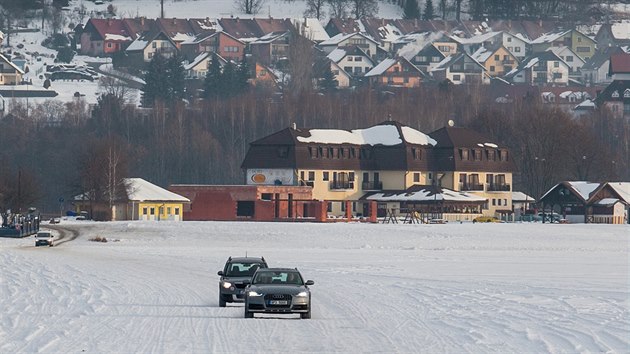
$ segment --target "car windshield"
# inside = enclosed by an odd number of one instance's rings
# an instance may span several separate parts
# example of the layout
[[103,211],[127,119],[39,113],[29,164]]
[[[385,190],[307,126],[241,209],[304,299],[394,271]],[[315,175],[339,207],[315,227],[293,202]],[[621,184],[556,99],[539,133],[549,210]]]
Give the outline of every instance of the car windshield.
[[254,284],[284,284],[299,285],[303,285],[303,280],[298,272],[290,271],[260,271],[256,273],[256,274],[252,282]]
[[248,263],[242,262],[233,262],[228,265],[226,271],[226,276],[237,277],[244,277],[249,276],[249,277],[253,276],[257,269],[265,267],[263,263],[255,262]]

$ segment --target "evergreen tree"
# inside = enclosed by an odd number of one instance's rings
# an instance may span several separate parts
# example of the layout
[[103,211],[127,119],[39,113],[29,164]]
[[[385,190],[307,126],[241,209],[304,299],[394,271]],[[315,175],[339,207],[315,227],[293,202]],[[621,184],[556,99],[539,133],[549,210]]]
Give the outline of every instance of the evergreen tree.
[[238,92],[239,94],[247,92],[249,88],[249,80],[251,76],[249,63],[247,61],[244,57],[239,66],[237,74]]
[[338,86],[338,81],[336,80],[334,75],[329,64],[328,64],[322,73],[322,76],[320,80],[320,89],[323,91],[328,92],[332,92],[336,90]]
[[165,100],[168,96],[170,89],[168,81],[168,75],[164,74],[168,72],[167,62],[164,57],[159,54],[156,54],[149,63],[147,70],[144,76],[144,80],[145,82],[142,89],[143,95],[143,100],[142,104],[146,107],[151,106],[158,100]]
[[214,53],[212,54],[211,63],[208,72],[204,81],[204,98],[216,98],[222,90],[221,83],[221,67],[218,56]]
[[407,0],[405,4],[404,11],[403,15],[404,19],[419,19],[422,17],[421,16],[417,0]]
[[425,4],[425,6],[423,18],[425,20],[432,20],[434,17],[434,9],[432,0],[427,0]]
[[222,72],[220,81],[222,87],[221,96],[226,97],[230,97],[235,96],[238,92],[239,85],[238,82],[238,74],[236,70],[235,65],[229,60],[225,65]]
[[182,100],[185,96],[185,70],[182,64],[182,60],[181,55],[177,54],[167,60],[167,66],[168,70],[167,75],[169,86],[168,101]]

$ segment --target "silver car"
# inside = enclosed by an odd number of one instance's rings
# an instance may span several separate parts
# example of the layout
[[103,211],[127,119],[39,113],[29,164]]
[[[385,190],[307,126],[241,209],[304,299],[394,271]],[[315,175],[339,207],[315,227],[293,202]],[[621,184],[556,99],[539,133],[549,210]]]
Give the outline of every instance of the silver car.
[[257,269],[253,277],[250,285],[245,288],[245,307],[244,314],[245,318],[253,318],[255,313],[299,313],[302,319],[307,319],[311,318],[311,294],[308,286],[315,284],[312,280],[304,281],[298,269],[278,268]]

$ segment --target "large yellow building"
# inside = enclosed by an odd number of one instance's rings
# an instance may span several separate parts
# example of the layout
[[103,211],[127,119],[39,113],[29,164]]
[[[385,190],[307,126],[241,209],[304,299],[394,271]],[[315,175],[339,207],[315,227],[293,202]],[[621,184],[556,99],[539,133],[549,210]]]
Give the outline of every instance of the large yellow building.
[[[285,129],[256,141],[252,142],[242,165],[246,175],[246,184],[306,185],[313,186],[313,199],[332,201],[329,211],[332,215],[342,215],[346,204],[340,201],[352,201],[353,213],[367,215],[367,204],[361,201],[372,200],[378,201],[381,217],[387,209],[399,212],[410,207],[421,209],[430,205],[433,210],[439,206],[441,213],[454,214],[498,215],[512,212],[511,194],[512,174],[514,166],[508,149],[469,129],[453,127],[445,127],[427,135],[413,128],[390,120],[371,127],[349,131],[333,129],[299,129],[295,127]],[[406,198],[392,196],[408,194]],[[452,220],[459,219],[460,215],[454,215]]]

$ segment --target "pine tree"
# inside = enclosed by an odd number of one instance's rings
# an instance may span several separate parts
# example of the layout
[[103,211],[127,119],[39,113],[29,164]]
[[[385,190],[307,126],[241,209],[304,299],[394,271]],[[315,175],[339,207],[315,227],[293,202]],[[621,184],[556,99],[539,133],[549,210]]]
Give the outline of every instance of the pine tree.
[[163,101],[167,96],[169,91],[169,87],[167,75],[167,62],[163,56],[156,54],[148,64],[147,71],[144,76],[144,80],[145,82],[142,89],[143,95],[143,101],[142,103],[144,107],[152,106],[157,99]]
[[404,19],[417,19],[421,18],[420,13],[420,12],[417,0],[407,0],[405,4],[404,11],[403,15]]
[[223,72],[220,78],[222,88],[221,96],[227,97],[231,97],[236,95],[238,91],[238,77],[236,69],[234,64],[229,60],[223,68]]
[[208,72],[204,81],[204,98],[216,98],[222,90],[221,83],[221,64],[220,66],[218,55],[212,53],[211,63]]
[[170,88],[168,93],[167,100],[171,102],[185,98],[185,70],[182,64],[182,60],[181,55],[177,54],[172,57],[168,59],[167,64],[168,69],[167,74],[168,81]]
[[423,18],[425,20],[432,20],[434,17],[434,9],[432,0],[427,0],[425,4],[425,6]]
[[329,64],[328,64],[322,73],[322,76],[320,80],[320,89],[323,91],[328,92],[332,92],[336,90],[338,86],[338,81],[336,80],[334,75]]
[[249,88],[249,80],[251,76],[249,63],[247,61],[244,57],[239,66],[237,74],[238,90],[237,90],[239,94],[247,92]]

